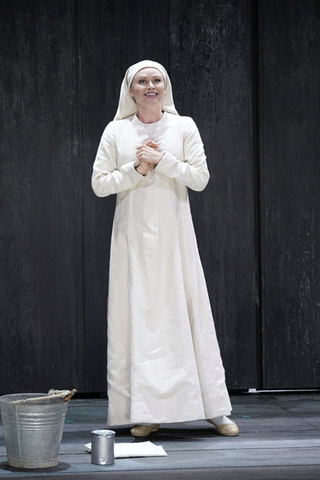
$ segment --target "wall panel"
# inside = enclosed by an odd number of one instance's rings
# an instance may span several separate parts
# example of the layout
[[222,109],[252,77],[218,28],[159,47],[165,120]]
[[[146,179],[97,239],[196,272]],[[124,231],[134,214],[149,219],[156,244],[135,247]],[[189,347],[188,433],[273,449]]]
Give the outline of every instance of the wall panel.
[[81,258],[79,254],[79,219],[81,215],[76,192],[77,175],[74,159],[74,110],[75,100],[73,58],[72,3],[59,1],[52,4],[37,2],[15,2],[11,5],[1,3],[1,16],[0,99],[2,124],[1,135],[1,221],[0,289],[1,321],[0,353],[1,357],[0,392],[45,390],[51,388],[83,388],[82,377],[82,294]]
[[190,192],[193,215],[201,255],[206,276],[229,388],[238,389],[257,386],[257,325],[255,269],[256,265],[254,166],[252,127],[252,14],[249,1],[192,1],[184,2],[178,0],[171,2],[170,15],[170,71],[174,89],[176,105],[180,114],[192,116],[197,123],[205,145],[211,177],[209,184],[203,193]]
[[320,297],[320,211],[319,192],[320,164],[319,160],[320,142],[319,126],[320,110],[319,92],[320,88],[320,6],[318,1],[260,1],[260,107],[261,121],[260,126],[261,148],[260,166],[261,172],[261,230],[263,317],[263,358],[264,388],[310,388],[319,386],[320,370],[319,345]]
[[151,59],[168,64],[167,1],[151,5],[148,1],[134,2],[119,0],[104,2],[96,1],[80,2],[81,34],[81,116],[82,140],[83,175],[82,186],[84,206],[83,227],[84,249],[84,288],[86,372],[86,391],[106,391],[107,297],[110,241],[115,202],[115,196],[102,199],[95,197],[91,189],[91,176],[93,163],[100,138],[105,127],[113,118],[116,112],[121,84],[125,72],[130,65],[144,59]]

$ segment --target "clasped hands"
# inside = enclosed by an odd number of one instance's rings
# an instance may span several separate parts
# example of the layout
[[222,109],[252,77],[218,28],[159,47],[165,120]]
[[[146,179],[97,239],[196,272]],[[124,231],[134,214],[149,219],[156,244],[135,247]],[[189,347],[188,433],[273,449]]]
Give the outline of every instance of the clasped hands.
[[151,140],[144,143],[136,148],[136,157],[140,164],[136,168],[137,172],[142,175],[146,175],[150,171],[154,169],[156,165],[160,162],[164,154],[158,151],[159,145]]

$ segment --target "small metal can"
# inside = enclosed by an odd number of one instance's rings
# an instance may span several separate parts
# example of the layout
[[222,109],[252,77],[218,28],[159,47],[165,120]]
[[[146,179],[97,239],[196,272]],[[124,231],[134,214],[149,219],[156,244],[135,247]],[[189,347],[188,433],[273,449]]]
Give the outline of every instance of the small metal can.
[[91,463],[99,465],[110,465],[114,464],[114,442],[115,432],[111,430],[97,430],[91,431],[91,440],[92,444],[91,451]]

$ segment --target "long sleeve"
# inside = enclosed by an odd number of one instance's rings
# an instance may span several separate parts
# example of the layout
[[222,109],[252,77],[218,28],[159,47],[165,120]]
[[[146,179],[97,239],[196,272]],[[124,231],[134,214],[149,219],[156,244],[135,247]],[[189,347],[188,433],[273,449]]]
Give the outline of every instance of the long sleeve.
[[118,168],[115,141],[115,135],[112,128],[112,122],[106,128],[102,136],[94,163],[93,167],[92,182],[92,187],[95,194],[99,197],[104,197],[124,191],[128,190],[138,184],[143,178],[134,168],[139,163],[134,160],[125,164]]
[[179,184],[184,185],[195,191],[202,191],[206,186],[209,180],[209,172],[207,166],[203,145],[199,132],[193,120],[186,116],[183,120],[188,123],[184,132],[184,157],[182,160],[178,159],[168,152],[167,151],[155,169],[156,173],[166,176],[173,179]]

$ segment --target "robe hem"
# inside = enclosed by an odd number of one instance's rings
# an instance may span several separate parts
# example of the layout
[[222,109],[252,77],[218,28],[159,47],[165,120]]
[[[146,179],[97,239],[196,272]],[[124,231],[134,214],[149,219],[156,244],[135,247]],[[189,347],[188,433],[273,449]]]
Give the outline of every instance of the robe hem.
[[198,421],[206,421],[206,420],[222,416],[227,416],[227,417],[231,415],[232,410],[227,410],[229,411],[223,410],[225,411],[217,411],[212,415],[205,418],[197,416],[193,418],[174,420],[165,420],[165,421],[158,419],[148,419],[144,421],[140,419],[136,421],[130,421],[123,423],[111,423],[107,422],[107,427],[114,428],[119,427],[130,426],[138,424],[152,424],[154,423],[163,424],[182,423]]

